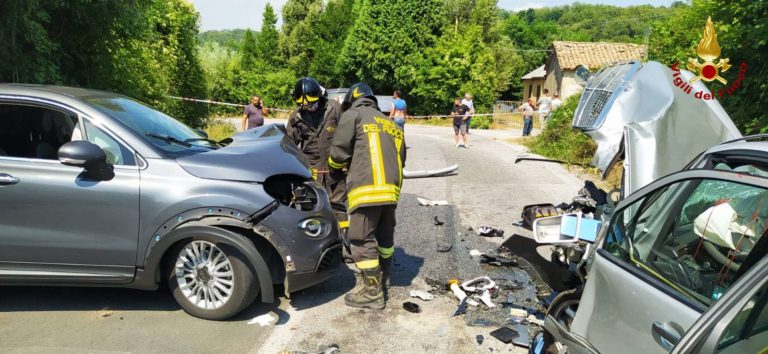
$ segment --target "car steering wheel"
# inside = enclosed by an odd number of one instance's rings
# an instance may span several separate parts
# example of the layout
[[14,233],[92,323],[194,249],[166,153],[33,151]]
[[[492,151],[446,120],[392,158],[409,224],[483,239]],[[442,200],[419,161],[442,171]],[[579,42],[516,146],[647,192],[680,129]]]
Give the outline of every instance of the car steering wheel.
[[737,252],[735,257],[731,259],[728,254],[724,254],[721,250],[721,247],[716,246],[715,244],[707,240],[703,240],[704,244],[703,245],[704,248],[711,257],[717,262],[722,265],[727,267],[734,272],[738,272],[741,266],[742,261],[746,257],[747,253],[740,251],[732,251]]

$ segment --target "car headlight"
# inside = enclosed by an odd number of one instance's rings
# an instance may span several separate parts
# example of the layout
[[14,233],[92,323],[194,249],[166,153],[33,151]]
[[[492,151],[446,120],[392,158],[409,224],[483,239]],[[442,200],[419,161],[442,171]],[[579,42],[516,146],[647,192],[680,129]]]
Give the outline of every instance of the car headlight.
[[325,237],[330,233],[331,229],[331,225],[323,219],[319,218],[308,218],[299,222],[298,228],[304,232],[308,237],[315,238],[321,238]]

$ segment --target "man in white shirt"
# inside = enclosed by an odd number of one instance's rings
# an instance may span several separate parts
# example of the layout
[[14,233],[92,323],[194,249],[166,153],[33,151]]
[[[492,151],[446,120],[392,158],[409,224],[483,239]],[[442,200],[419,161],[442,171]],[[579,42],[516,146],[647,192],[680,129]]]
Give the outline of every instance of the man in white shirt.
[[465,120],[466,128],[466,132],[467,136],[469,134],[470,122],[472,117],[475,113],[475,111],[471,94],[467,92],[461,102],[462,105],[466,105],[469,109],[469,110],[467,114],[467,119]]
[[563,104],[560,98],[558,93],[554,93],[554,97],[551,102],[550,105],[550,112],[553,111]]

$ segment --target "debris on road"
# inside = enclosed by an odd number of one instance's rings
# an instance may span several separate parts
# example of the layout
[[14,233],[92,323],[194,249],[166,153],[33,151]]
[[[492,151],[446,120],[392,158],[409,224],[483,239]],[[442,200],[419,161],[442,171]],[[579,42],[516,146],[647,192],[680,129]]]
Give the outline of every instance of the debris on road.
[[421,309],[419,305],[412,302],[404,302],[402,306],[406,311],[413,313],[420,313],[421,311]]
[[427,170],[421,170],[417,171],[403,170],[403,177],[407,179],[416,178],[436,177],[440,177],[447,176],[452,174],[458,170],[458,164],[455,164],[444,168]]
[[413,297],[418,298],[424,301],[430,301],[434,299],[434,295],[431,294],[427,292],[419,290],[411,290],[410,293],[410,297]]
[[476,341],[478,345],[482,345],[484,341],[484,336],[482,335],[477,335],[476,337]]
[[496,266],[517,267],[519,264],[515,260],[501,256],[494,256],[486,254],[481,254],[479,262],[482,264],[487,264]]
[[520,336],[520,333],[508,327],[502,327],[490,333],[491,336],[506,344],[512,343],[514,339]]
[[504,231],[499,229],[497,229],[487,226],[482,226],[478,229],[480,237],[481,236],[488,237],[503,237],[504,233]]
[[247,325],[258,324],[262,327],[276,324],[279,320],[279,316],[272,312],[266,314],[255,317],[247,322]]
[[470,256],[476,257],[481,256],[483,256],[483,253],[478,250],[474,249],[469,251]]
[[528,314],[528,311],[524,309],[518,308],[511,308],[510,311],[510,315],[514,317],[520,317],[527,318]]
[[435,226],[439,226],[444,225],[444,222],[439,220],[438,217],[439,216],[434,216],[434,224]]
[[493,327],[498,326],[498,323],[488,320],[480,318],[479,319],[475,319],[468,322],[468,325],[472,327]]
[[448,202],[444,200],[430,200],[425,198],[417,197],[417,202],[418,200],[419,205],[426,206],[441,206],[448,205]]
[[340,346],[336,344],[329,345],[322,345],[318,347],[318,351],[314,352],[297,351],[291,350],[284,350],[279,352],[278,354],[333,354],[340,353]]

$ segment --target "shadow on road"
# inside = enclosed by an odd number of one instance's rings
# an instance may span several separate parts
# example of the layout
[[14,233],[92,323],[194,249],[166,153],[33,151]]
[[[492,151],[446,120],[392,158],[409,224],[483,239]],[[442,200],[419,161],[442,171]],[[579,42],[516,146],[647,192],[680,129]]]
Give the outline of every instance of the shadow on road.
[[[341,265],[333,277],[326,282],[291,295],[291,305],[297,310],[301,311],[326,304],[342,297],[354,287],[355,283],[355,278],[354,271],[350,268],[355,266]],[[410,286],[419,273],[424,262],[423,258],[407,254],[403,249],[399,247],[395,249],[395,257],[393,273],[391,280],[392,286]]]
[[[1,287],[3,301],[0,301],[0,312],[92,311],[141,311],[172,312],[183,311],[176,302],[169,291],[164,290],[150,291],[116,288],[85,288],[63,287]],[[288,322],[289,315],[278,308],[279,303],[269,304],[262,303],[258,297],[253,304],[228,321],[245,321],[271,311],[279,315],[279,324]]]

